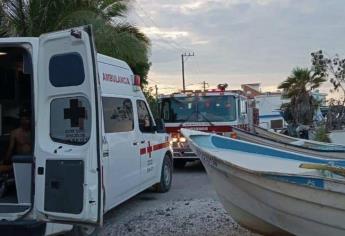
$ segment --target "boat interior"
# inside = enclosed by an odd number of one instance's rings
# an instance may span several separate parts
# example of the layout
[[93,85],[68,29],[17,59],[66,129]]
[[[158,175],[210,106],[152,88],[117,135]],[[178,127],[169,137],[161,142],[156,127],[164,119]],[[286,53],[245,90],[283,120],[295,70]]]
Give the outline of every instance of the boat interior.
[[336,174],[332,174],[318,171],[317,168],[311,169],[301,168],[301,165],[308,164],[327,165],[332,161],[332,165],[343,168],[345,165],[345,160],[340,160],[320,158],[285,151],[260,145],[239,140],[236,140],[221,136],[210,134],[204,135],[192,134],[188,137],[201,148],[216,157],[228,163],[253,171],[271,173],[292,174],[320,177],[344,178],[344,176],[340,176]]
[[33,144],[33,132],[32,93],[32,82],[33,76],[31,55],[26,49],[19,47],[10,47],[0,47],[0,213],[15,212],[22,212],[29,208],[31,204],[32,188]]

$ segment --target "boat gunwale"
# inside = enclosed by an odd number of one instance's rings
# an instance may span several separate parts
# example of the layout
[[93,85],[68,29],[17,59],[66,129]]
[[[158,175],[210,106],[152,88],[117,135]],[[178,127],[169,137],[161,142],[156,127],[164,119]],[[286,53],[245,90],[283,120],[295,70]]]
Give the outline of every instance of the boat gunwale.
[[[236,131],[242,132],[249,135],[261,138],[264,138],[270,141],[277,143],[283,144],[291,147],[295,147],[307,150],[310,150],[318,152],[327,153],[344,153],[345,155],[345,149],[343,150],[336,150],[328,149],[330,150],[319,149],[308,147],[298,145],[290,144],[292,143],[287,143],[282,141],[276,140],[272,138],[267,137],[263,137],[255,133],[253,133],[234,127],[231,128]],[[319,143],[322,144],[321,142],[311,142],[315,144]],[[280,134],[276,133],[278,134],[276,135],[282,135]],[[339,146],[343,146],[341,145],[336,145]],[[307,140],[305,141],[309,141],[311,140]],[[261,127],[258,128],[262,129]]]
[[[328,177],[327,176],[323,177],[317,177],[312,175],[302,174],[297,174],[285,173],[270,171],[259,171],[253,170],[243,167],[222,159],[218,158],[218,157],[207,150],[201,148],[201,146],[192,141],[190,145],[197,147],[200,151],[205,153],[210,156],[214,158],[219,162],[220,162],[225,165],[232,168],[236,168],[247,173],[254,174],[260,176],[266,177],[267,178],[271,175],[275,176],[290,177],[300,177],[321,180],[343,185],[345,184],[345,178],[344,176],[344,180],[341,180]],[[216,136],[215,134],[191,134],[189,136],[185,135],[190,142],[191,140],[190,136]],[[327,189],[316,187],[318,186],[306,185],[301,185],[303,186],[315,189],[322,189],[333,192],[340,193],[337,191],[335,191],[331,189]],[[290,184],[294,184],[290,182],[277,179],[275,179],[276,181],[283,182]],[[217,166],[211,165],[208,161],[207,163],[211,166],[215,166],[213,167],[217,168]]]
[[308,143],[317,144],[325,145],[326,144],[330,146],[337,147],[337,146],[344,147],[344,145],[335,143],[328,143],[312,140],[307,139],[303,139],[286,135],[281,133],[271,131],[259,126],[254,125],[254,129],[259,129],[269,133],[271,133],[278,136],[286,138],[302,140]]

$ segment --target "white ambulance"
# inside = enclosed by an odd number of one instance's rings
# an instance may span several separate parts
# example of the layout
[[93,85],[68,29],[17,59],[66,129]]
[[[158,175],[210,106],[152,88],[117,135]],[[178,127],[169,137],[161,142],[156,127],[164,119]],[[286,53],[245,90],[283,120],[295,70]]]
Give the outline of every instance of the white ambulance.
[[0,162],[0,183],[2,194],[0,201],[0,235],[28,235],[51,234],[74,227],[79,233],[88,234],[103,223],[103,214],[138,193],[152,186],[160,192],[165,192],[170,189],[172,178],[172,152],[169,146],[168,135],[157,127],[144,96],[139,86],[140,82],[125,62],[96,53],[94,45],[91,27],[86,26],[69,30],[45,34],[38,38],[0,38]]

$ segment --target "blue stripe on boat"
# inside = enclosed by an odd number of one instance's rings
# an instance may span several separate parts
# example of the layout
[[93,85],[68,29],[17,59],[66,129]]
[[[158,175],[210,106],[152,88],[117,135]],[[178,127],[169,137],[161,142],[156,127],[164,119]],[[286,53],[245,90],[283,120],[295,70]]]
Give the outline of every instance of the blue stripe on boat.
[[345,167],[345,160],[327,159],[319,159],[315,157],[297,154],[298,153],[292,153],[275,149],[268,147],[261,146],[254,144],[238,140],[216,136],[210,136],[212,137],[211,141],[215,147],[225,149],[230,149],[244,152],[264,155],[268,156],[281,158],[295,160],[303,162],[308,162],[324,164],[330,164],[338,166]]
[[313,178],[304,177],[296,176],[289,176],[271,175],[264,175],[267,177],[271,179],[290,183],[299,185],[315,187],[319,188],[324,189],[324,183],[323,179]]
[[283,119],[283,117],[279,114],[272,114],[268,115],[260,115],[259,118],[274,118],[278,117]]

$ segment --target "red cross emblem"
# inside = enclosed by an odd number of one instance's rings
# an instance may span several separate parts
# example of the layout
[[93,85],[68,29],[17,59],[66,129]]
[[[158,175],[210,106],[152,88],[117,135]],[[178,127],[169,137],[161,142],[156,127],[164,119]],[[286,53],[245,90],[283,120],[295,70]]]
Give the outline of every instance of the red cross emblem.
[[148,141],[147,153],[148,153],[150,158],[151,158],[151,154],[153,150],[153,148],[150,143],[150,141]]
[[84,128],[84,121],[86,118],[86,112],[85,107],[82,107],[81,105],[81,101],[80,101],[77,99],[72,99],[68,102],[70,102],[70,108],[68,108],[64,109],[64,119],[69,119],[70,121],[70,126],[73,127],[78,127],[82,129]]

